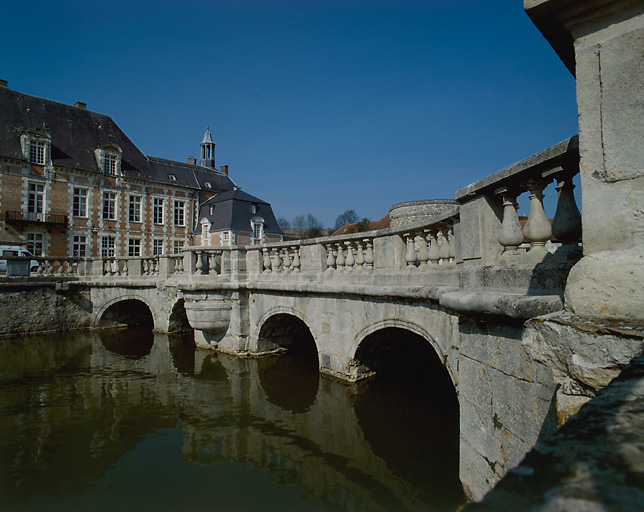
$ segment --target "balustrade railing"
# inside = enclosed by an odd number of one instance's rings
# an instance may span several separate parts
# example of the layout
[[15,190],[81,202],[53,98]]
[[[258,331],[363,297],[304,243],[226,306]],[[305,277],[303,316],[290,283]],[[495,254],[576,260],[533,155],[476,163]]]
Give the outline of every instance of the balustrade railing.
[[[487,263],[511,264],[538,263],[554,252],[556,256],[553,261],[572,261],[582,256],[580,247],[582,231],[581,215],[575,201],[573,178],[579,171],[578,138],[573,137],[481,180],[458,191],[456,195],[465,210],[477,215],[463,215],[461,219],[463,236],[475,228],[481,238],[494,238],[493,234],[484,226],[494,226],[494,222],[490,222],[485,218],[494,219],[487,210],[494,210],[497,204],[502,218],[496,237],[499,247],[489,242],[480,255],[472,254],[465,255],[471,260],[482,259]],[[545,191],[554,180],[557,202],[553,217],[549,219],[544,206]],[[522,220],[519,216],[519,197],[525,193],[529,202],[528,216]],[[491,212],[498,216],[497,211]]]

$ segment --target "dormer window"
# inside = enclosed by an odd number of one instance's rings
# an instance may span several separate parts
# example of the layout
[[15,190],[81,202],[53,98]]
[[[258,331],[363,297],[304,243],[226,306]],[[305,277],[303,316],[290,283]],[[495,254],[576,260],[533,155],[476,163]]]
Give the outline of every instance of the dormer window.
[[169,174],[168,176],[171,181],[176,181],[177,179],[176,175],[172,174]]
[[250,207],[251,213],[252,215],[256,215],[257,213],[257,205],[255,204],[251,204]]
[[121,174],[122,151],[116,144],[110,144],[94,150],[97,159],[97,163],[100,170],[107,175],[120,176]]
[[251,229],[252,233],[251,244],[259,244],[263,243],[264,239],[264,224],[265,220],[259,216],[255,216],[250,220]]
[[51,137],[45,130],[37,129],[21,134],[21,141],[23,156],[30,163],[36,165],[47,165],[50,160]]
[[209,182],[204,182],[204,186],[209,189],[213,188],[212,187],[211,183]]
[[43,165],[45,164],[45,143],[41,141],[36,140],[31,142],[30,147],[30,162],[34,164]]

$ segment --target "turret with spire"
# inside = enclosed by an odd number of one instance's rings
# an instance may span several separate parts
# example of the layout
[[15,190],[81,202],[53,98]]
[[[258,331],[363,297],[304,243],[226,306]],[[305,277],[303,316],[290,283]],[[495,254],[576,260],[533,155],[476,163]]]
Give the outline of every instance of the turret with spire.
[[200,165],[207,168],[215,169],[215,144],[209,129],[208,126],[202,141],[200,145],[201,149]]

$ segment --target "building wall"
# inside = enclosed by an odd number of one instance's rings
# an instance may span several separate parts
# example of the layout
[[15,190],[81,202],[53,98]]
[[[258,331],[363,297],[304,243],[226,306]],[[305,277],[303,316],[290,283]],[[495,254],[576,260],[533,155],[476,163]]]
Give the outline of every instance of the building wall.
[[[130,239],[140,239],[140,255],[151,255],[154,247],[153,240],[158,240],[162,244],[164,253],[173,253],[175,244],[182,246],[187,240],[191,244],[198,194],[193,190],[128,179],[108,177],[97,172],[56,167],[52,168],[27,164],[23,162],[5,160],[0,165],[0,211],[28,212],[29,183],[40,183],[44,184],[43,215],[59,215],[67,217],[67,227],[51,225],[41,220],[18,224],[12,223],[21,233],[22,242],[28,243],[30,234],[42,236],[44,254],[50,256],[74,256],[74,237],[85,237],[87,248],[86,257],[98,257],[101,253],[101,237],[112,236],[115,240],[115,256],[127,256]],[[103,195],[106,191],[116,194],[116,216],[114,220],[103,219]],[[74,189],[87,189],[87,210],[85,216],[74,216]],[[140,222],[129,221],[129,203],[131,195],[141,197]],[[163,199],[164,212],[162,224],[154,224],[153,219],[154,197]],[[174,226],[174,201],[184,201],[184,226]]]

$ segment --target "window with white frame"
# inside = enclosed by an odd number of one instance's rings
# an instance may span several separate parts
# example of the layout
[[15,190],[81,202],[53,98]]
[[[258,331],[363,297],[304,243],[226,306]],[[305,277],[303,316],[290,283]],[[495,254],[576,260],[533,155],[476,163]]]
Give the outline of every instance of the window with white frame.
[[153,220],[154,224],[160,225],[164,224],[164,202],[163,198],[153,198]]
[[129,196],[129,221],[139,223],[141,222],[141,210],[142,200],[141,196]]
[[228,231],[223,231],[221,234],[221,238],[222,244],[228,244],[230,240],[230,232]]
[[106,220],[116,220],[116,193],[108,192],[103,192],[103,211],[102,218]]
[[101,239],[101,258],[111,258],[115,257],[115,237],[111,236],[102,236]]
[[164,250],[164,245],[163,240],[158,239],[154,239],[153,242],[152,250],[153,256],[161,255],[164,253],[163,248]]
[[27,211],[31,214],[42,214],[44,206],[44,184],[40,183],[28,183],[28,207]]
[[74,217],[87,217],[87,212],[88,190],[84,188],[73,188],[73,204],[72,213]]
[[120,148],[114,144],[108,144],[108,145],[95,150],[95,155],[99,169],[104,173],[108,175],[121,175],[122,152]]
[[44,233],[26,232],[26,238],[27,243],[26,246],[28,251],[35,256],[44,256]]
[[255,216],[250,221],[252,233],[252,244],[259,243],[263,243],[263,235],[264,235],[263,231],[264,219],[259,216]]
[[73,240],[72,255],[75,257],[87,257],[87,239],[85,235],[74,235]]
[[210,244],[210,228],[211,224],[204,218],[202,222],[202,228],[201,245],[204,246],[209,246]]
[[185,226],[185,201],[179,200],[174,200],[174,226]]
[[175,240],[174,242],[173,240],[173,254],[180,254],[182,251],[184,245],[184,241],[179,240]]
[[45,159],[46,153],[46,145],[44,141],[38,140],[31,140],[30,145],[30,163],[38,165],[45,165],[46,161]]
[[137,238],[130,238],[128,241],[128,256],[133,257],[140,256],[141,254],[141,240]]

